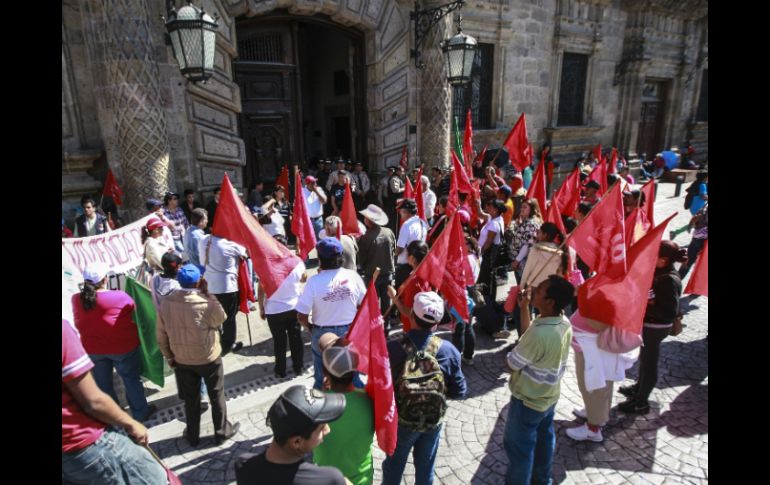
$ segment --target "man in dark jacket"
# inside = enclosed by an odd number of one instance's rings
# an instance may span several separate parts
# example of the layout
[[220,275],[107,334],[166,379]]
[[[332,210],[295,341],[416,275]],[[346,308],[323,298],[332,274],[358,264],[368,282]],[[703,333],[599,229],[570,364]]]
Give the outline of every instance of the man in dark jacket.
[[111,230],[107,221],[107,218],[97,212],[94,200],[90,196],[86,196],[81,199],[81,205],[85,213],[77,217],[76,220],[74,236],[81,237],[92,236],[102,234]]

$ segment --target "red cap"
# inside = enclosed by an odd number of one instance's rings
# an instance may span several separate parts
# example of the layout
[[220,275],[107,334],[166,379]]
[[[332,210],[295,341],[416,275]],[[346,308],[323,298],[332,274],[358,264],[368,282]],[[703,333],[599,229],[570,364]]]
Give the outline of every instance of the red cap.
[[155,230],[156,229],[166,226],[167,225],[158,218],[154,217],[150,219],[149,219],[146,225],[146,228],[151,232]]

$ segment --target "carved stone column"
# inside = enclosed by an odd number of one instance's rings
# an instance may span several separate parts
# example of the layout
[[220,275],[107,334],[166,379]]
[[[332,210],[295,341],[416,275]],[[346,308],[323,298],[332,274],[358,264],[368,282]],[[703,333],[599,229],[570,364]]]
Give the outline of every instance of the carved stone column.
[[122,174],[122,184],[131,218],[135,219],[146,213],[144,202],[146,198],[161,196],[173,186],[173,175],[170,164],[167,124],[161,98],[159,72],[156,56],[157,46],[153,44],[152,24],[149,17],[151,10],[147,0],[81,0],[84,14],[84,30],[91,60],[91,66],[100,105],[100,121],[102,132],[115,133],[111,140],[105,137],[108,153],[114,154],[109,163]]
[[[440,48],[440,42],[446,38],[448,33],[451,29],[452,14],[448,14],[427,33],[419,48],[422,52],[422,61],[425,66],[420,72],[420,115],[421,119],[420,128],[420,162],[425,162],[427,167],[435,165],[445,167],[450,163],[451,100],[451,90],[446,78],[445,60]],[[438,1],[427,1],[423,3],[423,8],[432,8],[445,3],[445,0]]]

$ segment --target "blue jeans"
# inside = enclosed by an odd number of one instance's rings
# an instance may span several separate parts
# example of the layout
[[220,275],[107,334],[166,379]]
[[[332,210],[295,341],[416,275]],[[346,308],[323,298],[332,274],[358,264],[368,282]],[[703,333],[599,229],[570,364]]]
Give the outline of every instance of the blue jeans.
[[324,227],[323,220],[323,218],[324,217],[320,216],[316,218],[311,218],[311,220],[315,234],[315,235],[318,240],[318,236],[320,232]]
[[155,485],[167,483],[166,471],[144,448],[136,444],[121,430],[109,427],[105,430],[103,434],[97,441],[83,449],[62,454],[62,483],[73,484],[91,484],[95,483],[119,485],[126,484],[130,485],[139,484]]
[[434,430],[426,432],[419,432],[410,430],[398,425],[397,446],[392,456],[386,457],[382,464],[383,476],[382,485],[400,485],[410,450],[414,447],[413,456],[415,471],[415,485],[431,485],[434,477],[434,466],[440,441],[440,437],[442,425],[437,426]]
[[133,418],[139,421],[146,419],[149,411],[141,380],[142,365],[139,346],[134,350],[124,354],[89,354],[95,366],[92,371],[95,380],[99,388],[110,396],[117,403],[119,402],[113,387],[113,366],[124,383],[126,396]]
[[510,402],[506,426],[504,432],[504,447],[509,460],[506,478],[506,485],[551,484],[551,470],[555,445],[555,434],[553,430],[553,420],[555,408],[555,404],[544,412],[538,412],[524,405],[523,401],[512,397]]
[[[311,328],[311,348],[313,356],[314,368],[314,388],[321,390],[323,387],[323,365],[322,356],[319,347],[319,339],[325,333],[330,332],[340,337],[344,337],[349,328],[349,325],[331,326],[327,326],[321,327],[314,325]],[[356,388],[363,388],[363,384],[356,372],[353,383]]]

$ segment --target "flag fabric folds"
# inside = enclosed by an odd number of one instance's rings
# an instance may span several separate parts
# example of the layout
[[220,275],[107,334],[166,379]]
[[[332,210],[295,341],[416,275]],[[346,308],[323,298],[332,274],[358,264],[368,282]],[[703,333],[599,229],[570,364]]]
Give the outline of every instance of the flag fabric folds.
[[546,203],[547,198],[546,185],[545,163],[541,161],[536,168],[531,184],[526,195],[527,199],[533,198],[537,200],[540,207],[541,213],[545,213],[547,208]]
[[294,212],[291,223],[291,230],[297,239],[297,247],[301,260],[306,261],[309,253],[315,248],[317,242],[314,229],[312,223],[302,191],[301,174],[298,170],[295,174],[295,185]]
[[[424,202],[423,197],[423,189],[422,181],[423,167],[421,166],[418,173],[416,183],[414,189],[414,197],[417,207],[417,214],[420,219],[427,222],[428,215],[425,214]],[[433,213],[429,215],[432,217]]]
[[108,169],[107,177],[106,177],[103,190],[103,196],[108,196],[112,198],[116,205],[122,205],[122,200],[121,198],[124,194],[118,185],[111,169]]
[[472,140],[473,135],[471,109],[469,108],[466,115],[465,127],[462,145],[462,159],[464,163],[467,175],[472,178],[473,147]]
[[245,246],[248,250],[253,264],[254,270],[257,274],[268,298],[274,293],[300,261],[289,249],[277,241],[263,228],[238,197],[233,188],[228,176],[224,173],[220,196],[220,201],[215,216],[212,229],[212,234]]
[[555,204],[560,214],[570,217],[572,217],[580,201],[580,176],[579,169],[575,168],[567,177],[552,198],[551,203]]
[[523,112],[504,142],[503,146],[508,152],[511,163],[518,171],[522,171],[531,164],[532,156],[532,151],[528,141],[526,125],[525,115]]
[[405,174],[408,169],[408,155],[407,146],[406,144],[403,146],[401,158],[399,162],[400,166],[404,169]]
[[160,387],[164,387],[164,359],[157,343],[156,328],[157,314],[150,290],[139,283],[131,277],[126,277],[125,292],[134,300],[135,308],[132,318],[137,327],[140,343],[140,350],[142,366],[142,371],[141,375]]
[[694,294],[704,296],[708,296],[708,240],[706,240],[704,246],[697,259],[689,281],[684,291],[687,294]]
[[358,223],[356,211],[352,196],[352,192],[350,186],[350,182],[348,181],[345,186],[345,190],[340,217],[342,221],[342,233],[350,236],[357,237],[361,235],[360,229]]
[[656,188],[654,179],[651,179],[645,184],[641,187],[640,191],[644,194],[645,200],[644,205],[647,217],[647,221],[652,225],[654,225],[654,208],[655,192]]
[[239,310],[248,315],[250,312],[248,302],[256,302],[256,298],[254,294],[251,277],[246,260],[241,259],[239,263],[238,274],[239,304]]
[[287,165],[284,165],[280,173],[280,174],[275,183],[276,187],[279,186],[283,186],[287,199],[289,192],[289,169]]

